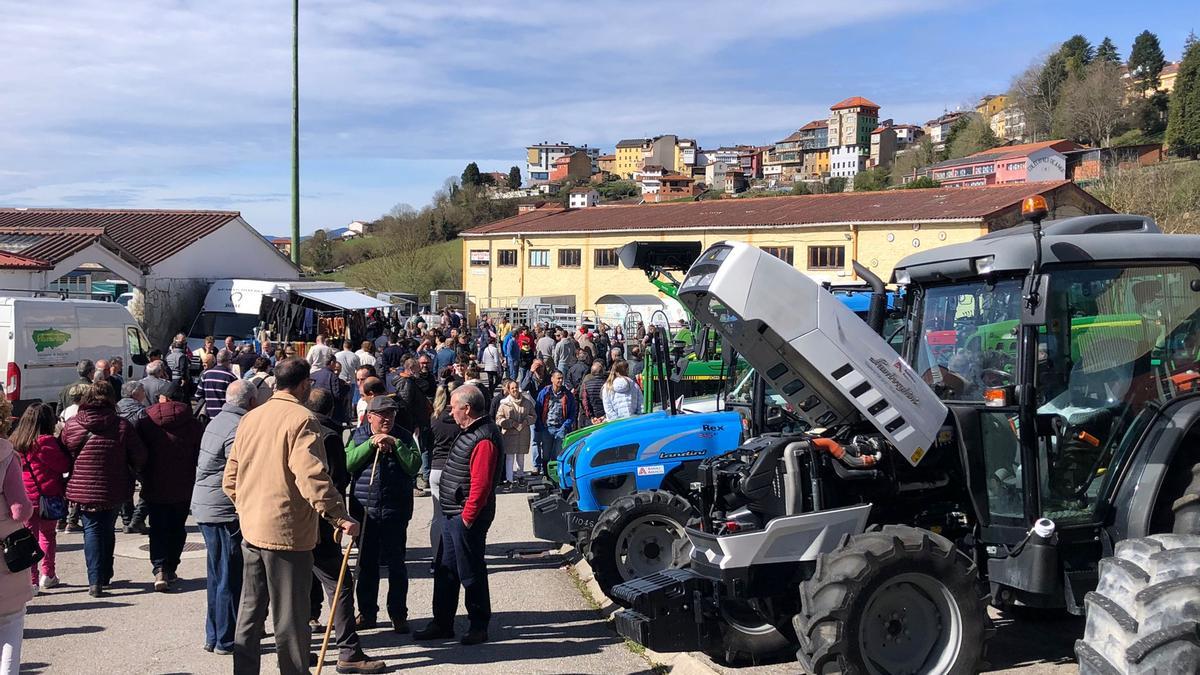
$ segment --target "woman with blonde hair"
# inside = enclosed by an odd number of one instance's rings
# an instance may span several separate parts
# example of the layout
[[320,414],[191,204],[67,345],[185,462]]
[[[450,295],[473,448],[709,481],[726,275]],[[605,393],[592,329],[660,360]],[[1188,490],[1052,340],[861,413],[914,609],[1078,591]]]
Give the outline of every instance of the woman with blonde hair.
[[642,393],[636,382],[628,376],[629,363],[624,360],[619,360],[614,363],[607,380],[602,390],[602,397],[606,420],[615,420],[633,416],[641,413],[643,397]]
[[509,379],[504,381],[503,390],[503,397],[499,402],[495,420],[501,431],[505,468],[506,484],[511,485],[515,477],[519,482],[524,482],[525,470],[525,459],[530,450],[532,433],[532,425],[536,422],[535,402],[521,390],[516,381]]

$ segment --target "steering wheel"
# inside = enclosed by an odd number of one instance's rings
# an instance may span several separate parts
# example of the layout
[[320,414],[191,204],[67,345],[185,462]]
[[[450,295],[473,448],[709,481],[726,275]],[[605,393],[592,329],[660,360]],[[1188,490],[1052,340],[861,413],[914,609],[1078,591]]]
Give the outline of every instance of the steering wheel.
[[[931,386],[940,398],[955,398],[961,396],[966,390],[966,382],[958,375],[941,365],[936,365],[921,374],[922,381]],[[937,368],[938,376],[934,377],[934,368]],[[936,384],[936,380],[940,380],[941,384]]]
[[1012,383],[1012,374],[1001,369],[988,368],[981,371],[981,381],[985,387],[1001,387],[1006,386]]

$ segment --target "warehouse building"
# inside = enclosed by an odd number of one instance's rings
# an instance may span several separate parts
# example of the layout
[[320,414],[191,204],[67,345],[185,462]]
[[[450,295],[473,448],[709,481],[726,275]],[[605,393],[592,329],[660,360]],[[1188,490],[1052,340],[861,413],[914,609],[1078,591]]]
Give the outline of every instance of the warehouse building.
[[834,283],[859,283],[850,264],[855,259],[886,280],[896,262],[909,253],[929,247],[962,242],[1020,223],[1020,204],[1027,196],[1044,195],[1050,207],[1051,218],[1113,212],[1069,180],[996,186],[733,199],[629,206],[592,206],[566,209],[545,206],[463,232],[463,286],[481,307],[515,306],[519,298],[533,296],[573,296],[576,312],[593,308],[603,295],[644,294],[652,289],[641,271],[621,268],[616,251],[630,241],[700,241],[705,247],[721,240],[742,240],[765,249],[817,279]]

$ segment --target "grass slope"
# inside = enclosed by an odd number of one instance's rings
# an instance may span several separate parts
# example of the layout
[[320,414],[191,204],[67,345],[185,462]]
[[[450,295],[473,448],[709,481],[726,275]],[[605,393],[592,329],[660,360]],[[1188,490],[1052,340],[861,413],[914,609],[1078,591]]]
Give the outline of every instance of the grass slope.
[[457,289],[462,287],[462,239],[456,239],[424,247],[416,252],[382,257],[351,265],[323,278],[343,282],[350,286],[367,288],[377,291],[417,293],[423,300],[428,300],[429,292],[436,289]]

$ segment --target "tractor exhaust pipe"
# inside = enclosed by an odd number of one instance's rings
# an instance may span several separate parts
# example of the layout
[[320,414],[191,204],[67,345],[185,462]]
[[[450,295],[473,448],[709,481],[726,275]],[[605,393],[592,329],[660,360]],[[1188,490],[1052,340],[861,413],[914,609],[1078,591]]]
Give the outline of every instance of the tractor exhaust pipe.
[[882,335],[886,314],[886,306],[887,300],[885,284],[878,276],[854,259],[852,266],[855,273],[868,282],[872,289],[872,293],[866,321],[869,327],[878,334]]

